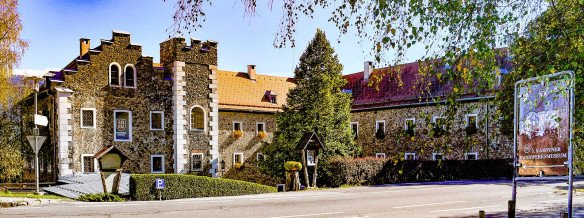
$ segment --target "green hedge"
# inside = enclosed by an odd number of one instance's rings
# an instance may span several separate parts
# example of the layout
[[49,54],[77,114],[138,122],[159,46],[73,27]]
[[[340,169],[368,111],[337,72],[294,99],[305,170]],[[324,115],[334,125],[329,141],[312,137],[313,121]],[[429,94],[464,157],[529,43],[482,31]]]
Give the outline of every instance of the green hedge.
[[76,199],[80,201],[93,202],[124,202],[125,200],[119,196],[114,194],[108,193],[100,193],[98,194],[88,194],[82,195]]
[[448,181],[451,180],[473,180],[488,179],[511,178],[513,174],[512,160],[453,160],[431,161],[410,161],[400,160],[396,161],[371,158],[336,158],[331,161],[331,166],[332,178],[328,178],[328,185],[334,187],[346,184],[349,185],[367,185],[393,183],[414,182]]
[[133,200],[158,200],[158,192],[155,188],[155,179],[160,178],[165,180],[165,189],[161,191],[162,195],[162,199],[168,200],[169,199],[192,198],[205,197],[228,196],[255,194],[276,192],[277,188],[248,182],[227,179],[213,178],[202,176],[174,174],[132,174],[130,178],[130,194]]

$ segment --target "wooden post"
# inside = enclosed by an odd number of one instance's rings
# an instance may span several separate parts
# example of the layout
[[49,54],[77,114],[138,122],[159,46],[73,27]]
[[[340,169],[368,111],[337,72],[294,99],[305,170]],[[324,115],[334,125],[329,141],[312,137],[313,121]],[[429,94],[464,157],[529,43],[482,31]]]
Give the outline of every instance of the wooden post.
[[304,148],[301,153],[302,155],[302,161],[304,173],[305,181],[307,189],[308,188],[310,187],[310,183],[308,175],[308,171],[306,157],[306,151]]
[[508,218],[515,218],[515,201],[511,200],[509,201],[508,202]]
[[317,187],[316,181],[317,183],[317,174],[318,158],[318,149],[316,149],[314,154],[314,158],[315,162],[313,176],[312,181],[313,179],[312,183],[312,187],[316,187],[315,188]]
[[485,211],[484,210],[480,210],[479,213],[479,218],[485,218]]

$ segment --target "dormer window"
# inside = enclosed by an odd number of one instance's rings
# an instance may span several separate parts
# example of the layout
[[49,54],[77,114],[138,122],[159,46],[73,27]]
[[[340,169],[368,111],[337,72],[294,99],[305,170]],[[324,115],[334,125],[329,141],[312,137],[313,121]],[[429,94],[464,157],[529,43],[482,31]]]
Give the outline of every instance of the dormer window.
[[269,102],[273,104],[277,104],[277,96],[276,92],[272,91],[266,91],[265,95]]
[[121,80],[120,65],[114,62],[109,65],[109,82],[110,86],[121,86]]
[[124,86],[127,87],[135,88],[136,86],[136,70],[134,66],[130,64],[129,64],[125,66],[124,73]]

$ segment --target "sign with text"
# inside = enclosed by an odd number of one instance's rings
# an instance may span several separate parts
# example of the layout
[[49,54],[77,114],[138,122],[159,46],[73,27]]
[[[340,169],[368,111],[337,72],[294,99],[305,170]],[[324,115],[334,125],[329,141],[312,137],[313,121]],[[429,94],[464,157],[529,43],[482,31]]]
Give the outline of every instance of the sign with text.
[[568,174],[568,167],[567,163],[568,159],[570,143],[570,136],[571,93],[572,88],[571,78],[567,75],[555,77],[546,77],[546,79],[529,81],[524,83],[518,83],[516,87],[516,98],[515,100],[517,109],[516,140],[518,160],[521,166],[518,170],[519,176],[535,176],[543,174],[550,176],[560,176]]
[[117,111],[114,113],[115,123],[115,139],[118,140],[131,140],[131,115],[129,112],[123,111]]

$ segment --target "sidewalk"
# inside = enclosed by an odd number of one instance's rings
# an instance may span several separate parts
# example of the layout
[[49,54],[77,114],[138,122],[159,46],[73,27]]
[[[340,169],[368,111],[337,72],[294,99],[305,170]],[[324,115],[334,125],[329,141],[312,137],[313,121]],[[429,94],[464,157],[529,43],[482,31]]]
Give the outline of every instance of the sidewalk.
[[47,204],[63,202],[68,200],[58,199],[41,199],[29,198],[9,197],[0,197],[0,208],[14,207],[19,206],[25,206],[36,205]]

